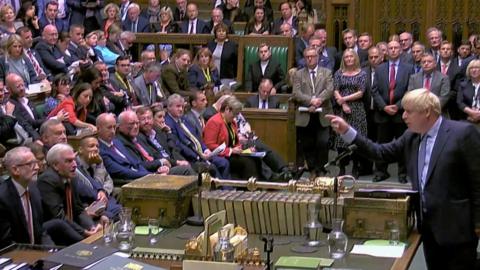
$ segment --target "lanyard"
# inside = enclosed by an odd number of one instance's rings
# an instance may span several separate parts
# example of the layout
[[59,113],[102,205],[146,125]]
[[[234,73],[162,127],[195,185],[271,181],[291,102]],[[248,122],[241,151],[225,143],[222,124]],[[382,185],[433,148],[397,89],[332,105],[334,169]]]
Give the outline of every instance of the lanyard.
[[202,68],[202,71],[205,77],[207,82],[211,82],[211,77],[209,68],[208,67],[205,69]]

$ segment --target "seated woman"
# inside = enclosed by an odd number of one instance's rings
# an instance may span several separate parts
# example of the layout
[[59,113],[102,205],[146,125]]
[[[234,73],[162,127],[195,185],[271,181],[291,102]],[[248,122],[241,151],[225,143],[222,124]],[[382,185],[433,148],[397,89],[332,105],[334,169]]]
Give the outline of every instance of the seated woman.
[[51,111],[52,111],[65,99],[70,97],[70,92],[71,88],[70,86],[71,82],[69,76],[63,73],[55,75],[53,82],[50,96],[46,98],[45,103],[44,111],[45,115],[49,115]]
[[221,83],[218,70],[215,66],[213,60],[211,51],[207,48],[201,48],[197,53],[192,66],[188,70],[188,78],[190,87],[195,87],[201,90],[207,89],[212,89],[216,92],[218,92],[214,89],[218,89]]
[[[15,12],[13,8],[10,4],[4,4],[0,9],[0,34],[2,39],[16,33],[17,25],[16,26],[15,19]],[[17,26],[19,27],[24,25],[22,24]]]
[[475,59],[471,61],[468,65],[466,69],[466,75],[467,79],[461,82],[458,90],[457,97],[457,104],[460,110],[464,112],[463,119],[471,123],[476,125],[480,125],[480,96],[477,90],[480,84],[480,60]]
[[41,30],[39,24],[39,19],[37,15],[36,14],[36,6],[31,3],[33,2],[29,1],[24,1],[17,15],[16,20],[16,24],[17,22],[19,26],[20,25],[22,24],[30,29],[33,37],[37,37],[41,35]]
[[103,10],[103,15],[104,19],[102,25],[102,29],[104,33],[106,39],[108,39],[109,31],[107,30],[111,27],[110,26],[117,23],[121,23],[120,18],[120,10],[117,4],[113,3],[108,3]]
[[74,88],[72,92],[72,97],[65,98],[48,116],[50,118],[56,116],[59,111],[64,110],[68,115],[68,124],[72,125],[77,132],[83,129],[87,129],[92,132],[96,132],[96,126],[86,122],[88,112],[87,108],[91,101],[93,93],[92,92],[92,86],[88,83],[78,83]]
[[[166,34],[171,33],[180,33],[179,25],[174,21],[173,14],[171,8],[167,6],[163,6],[159,12],[159,21],[155,23],[151,24],[152,31],[158,33]],[[159,44],[160,51],[168,53],[166,54],[170,57],[173,51],[173,44]]]
[[220,71],[219,73],[222,84],[229,85],[235,81],[237,75],[237,71],[238,49],[237,43],[228,39],[228,27],[223,23],[219,23],[214,27],[215,39],[207,43],[207,48],[212,52],[215,66]]
[[92,99],[90,103],[87,108],[88,109],[87,122],[92,124],[96,124],[96,118],[101,114],[113,110],[113,107],[110,107],[111,104],[109,99],[104,96],[102,89],[102,82],[103,80],[101,72],[95,67],[89,67],[88,69],[82,70],[78,78],[78,83],[89,83],[92,88]]
[[319,22],[318,19],[317,11],[312,6],[311,0],[297,0],[295,3],[295,8],[294,10],[296,15],[298,19],[299,25],[302,24],[311,23],[316,24]]
[[32,64],[28,58],[23,52],[23,40],[19,35],[13,34],[8,37],[6,44],[6,48],[5,55],[0,58],[0,79],[5,80],[5,76],[9,73],[14,73],[18,75],[23,79],[26,86],[30,84],[37,83],[41,81],[37,76]]
[[272,30],[271,27],[271,22],[268,21],[265,15],[265,9],[262,7],[256,7],[254,10],[254,15],[249,21],[246,25],[245,30],[245,35],[269,35]]
[[102,32],[97,32],[97,43],[95,47],[94,47],[96,51],[107,65],[108,68],[113,68],[115,65],[116,60],[119,56],[119,54],[117,54],[109,49],[106,45],[107,44],[107,40],[105,36]]
[[230,170],[233,178],[243,179],[247,179],[251,177],[257,177],[261,176],[260,171],[260,160],[255,157],[242,156],[243,149],[237,134],[237,126],[234,119],[242,109],[243,104],[234,97],[230,97],[226,98],[221,107],[219,112],[209,119],[205,126],[203,136],[206,146],[212,151],[224,143],[227,148],[218,155],[228,159],[230,163]]

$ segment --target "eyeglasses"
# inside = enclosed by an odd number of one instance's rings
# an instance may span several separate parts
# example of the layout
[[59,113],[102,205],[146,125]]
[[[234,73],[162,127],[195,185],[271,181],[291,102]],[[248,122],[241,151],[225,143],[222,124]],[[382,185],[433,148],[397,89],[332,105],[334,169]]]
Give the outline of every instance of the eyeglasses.
[[14,165],[17,167],[27,166],[31,168],[36,167],[34,166],[39,165],[39,161],[37,160],[34,160],[24,163]]

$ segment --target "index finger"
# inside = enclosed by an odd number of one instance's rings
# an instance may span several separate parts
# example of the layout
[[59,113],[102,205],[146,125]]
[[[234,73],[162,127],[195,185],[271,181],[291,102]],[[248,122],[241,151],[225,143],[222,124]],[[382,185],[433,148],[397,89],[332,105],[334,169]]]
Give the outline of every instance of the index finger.
[[325,117],[327,120],[331,121],[337,117],[336,115],[330,114],[326,114]]

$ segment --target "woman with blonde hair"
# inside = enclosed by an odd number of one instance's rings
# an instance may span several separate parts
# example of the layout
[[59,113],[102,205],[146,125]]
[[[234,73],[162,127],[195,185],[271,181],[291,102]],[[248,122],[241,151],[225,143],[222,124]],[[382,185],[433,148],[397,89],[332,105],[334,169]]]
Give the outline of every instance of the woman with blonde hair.
[[13,8],[10,4],[4,4],[0,9],[0,33],[2,37],[7,36],[13,34],[15,34],[16,30],[15,19],[16,17],[15,12]]
[[108,30],[112,24],[119,23],[120,23],[120,10],[117,4],[113,3],[108,3],[103,10],[102,15],[103,15],[105,19],[103,20],[102,29],[104,32],[106,38],[108,39],[109,32]]
[[480,86],[480,60],[476,59],[470,62],[467,67],[466,72],[467,79],[461,82],[457,95],[457,104],[460,110],[464,112],[463,119],[474,124],[480,125],[480,94],[478,90]]
[[[334,111],[336,115],[339,115],[343,118],[361,134],[366,136],[367,132],[366,114],[362,99],[365,90],[366,80],[366,73],[361,70],[359,57],[353,49],[346,49],[343,54],[340,68],[334,75],[334,91],[335,103]],[[360,159],[357,155],[353,155],[352,158],[353,162],[352,175],[357,179],[359,175],[359,171]],[[348,145],[338,136],[335,141],[335,146],[339,155],[347,149]],[[344,159],[340,164],[340,175],[345,174],[345,168],[349,161],[348,159]]]
[[13,34],[8,37],[5,46],[5,54],[0,57],[0,79],[4,80],[6,75],[9,73],[14,73],[20,76],[24,81],[26,85],[40,82],[43,78],[37,77],[36,73],[32,64],[28,58],[23,52],[23,40],[19,35]]

